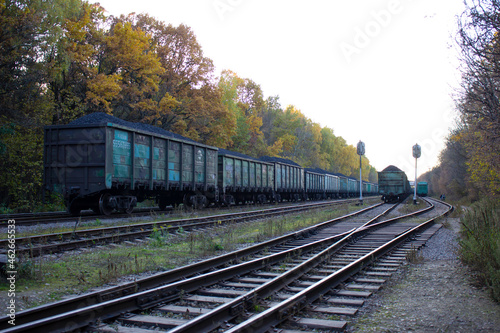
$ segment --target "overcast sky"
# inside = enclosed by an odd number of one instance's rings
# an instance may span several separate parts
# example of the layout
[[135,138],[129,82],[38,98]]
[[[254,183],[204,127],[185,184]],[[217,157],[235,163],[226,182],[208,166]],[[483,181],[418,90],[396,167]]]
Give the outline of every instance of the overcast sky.
[[444,139],[453,126],[456,115],[452,96],[459,82],[457,52],[454,43],[457,16],[464,10],[462,0],[362,0],[355,1],[319,0],[298,1],[286,0],[153,0],[89,0],[101,4],[109,15],[135,13],[147,13],[159,20],[176,26],[183,23],[192,28],[207,57],[214,61],[217,76],[225,69],[230,69],[243,78],[249,78],[261,86],[265,97],[279,95],[283,109],[291,103],[313,121],[333,129],[335,134],[355,146],[360,139],[365,142],[367,159],[379,171],[392,163],[407,172],[410,179],[414,179],[414,160],[411,147],[416,143],[422,145],[422,155],[418,162],[418,175],[437,165],[439,153],[444,146]]

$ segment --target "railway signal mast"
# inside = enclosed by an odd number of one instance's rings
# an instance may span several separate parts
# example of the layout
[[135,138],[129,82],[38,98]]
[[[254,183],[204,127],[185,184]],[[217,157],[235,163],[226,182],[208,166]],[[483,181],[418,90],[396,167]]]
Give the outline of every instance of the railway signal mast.
[[362,189],[363,188],[362,181],[362,155],[366,154],[365,153],[365,144],[360,140],[357,145],[357,153],[360,157],[360,175],[359,179],[360,189],[360,199],[359,204],[361,205],[363,204]]
[[415,159],[415,175],[414,190],[414,194],[413,201],[415,205],[417,202],[417,193],[416,195],[417,187],[417,160],[421,155],[421,146],[420,146],[417,144],[416,143],[413,147],[413,156]]

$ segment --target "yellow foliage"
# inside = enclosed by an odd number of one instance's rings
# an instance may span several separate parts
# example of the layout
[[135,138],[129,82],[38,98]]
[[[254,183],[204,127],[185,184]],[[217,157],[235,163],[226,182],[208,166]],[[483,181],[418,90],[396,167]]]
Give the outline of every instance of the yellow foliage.
[[118,96],[122,89],[119,83],[122,77],[116,74],[110,75],[98,74],[97,76],[87,82],[87,93],[86,102],[103,108],[103,111],[109,114],[112,114],[111,100],[112,100]]
[[268,147],[268,154],[266,155],[273,157],[279,157],[280,155],[283,151],[283,141],[280,137],[279,139],[275,141],[273,145]]

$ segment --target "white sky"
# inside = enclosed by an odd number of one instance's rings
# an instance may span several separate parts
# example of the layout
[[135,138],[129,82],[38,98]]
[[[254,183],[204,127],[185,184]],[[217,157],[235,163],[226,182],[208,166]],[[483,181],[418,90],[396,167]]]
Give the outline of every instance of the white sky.
[[416,143],[422,145],[422,156],[418,161],[418,175],[437,165],[439,153],[444,146],[444,139],[453,125],[455,116],[452,94],[459,81],[457,51],[453,41],[456,29],[456,16],[462,12],[463,6],[462,0],[359,0],[355,1],[321,0],[176,0],[133,0],[89,0],[101,3],[109,15],[136,13],[147,13],[159,20],[176,26],[183,23],[192,28],[207,57],[214,61],[217,76],[225,69],[230,69],[243,78],[249,78],[261,86],[265,97],[279,95],[282,107],[293,104],[307,117],[323,126],[332,128],[335,134],[355,146],[360,139],[365,142],[367,159],[379,171],[392,163],[404,170],[410,179],[414,178],[414,160],[411,147]]

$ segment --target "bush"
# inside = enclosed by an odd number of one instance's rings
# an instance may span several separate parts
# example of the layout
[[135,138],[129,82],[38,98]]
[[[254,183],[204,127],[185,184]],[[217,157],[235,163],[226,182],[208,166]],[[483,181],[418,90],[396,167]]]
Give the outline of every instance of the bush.
[[477,272],[480,283],[488,288],[491,293],[494,300],[500,303],[500,204],[499,200],[486,199],[472,205],[470,209],[466,211],[461,220],[462,230],[461,230],[460,253],[462,260]]

